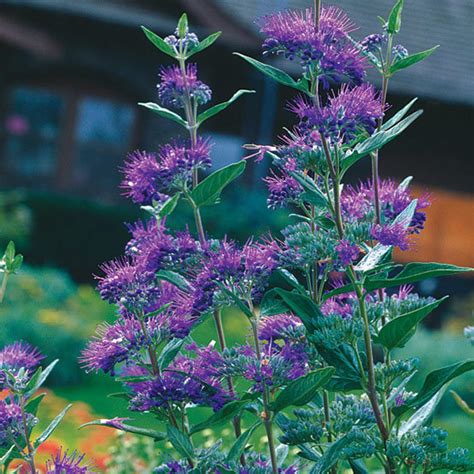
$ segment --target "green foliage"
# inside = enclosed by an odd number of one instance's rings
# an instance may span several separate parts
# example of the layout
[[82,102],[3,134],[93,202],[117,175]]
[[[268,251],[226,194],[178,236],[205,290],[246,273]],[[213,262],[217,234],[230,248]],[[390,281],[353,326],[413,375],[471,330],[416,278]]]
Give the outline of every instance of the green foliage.
[[228,107],[240,97],[245,94],[252,94],[256,92],[252,90],[247,90],[241,89],[236,92],[230,99],[226,101],[216,105],[200,113],[197,118],[197,126],[201,125],[203,122],[216,115]]
[[225,187],[242,174],[245,169],[246,163],[243,159],[242,161],[229,165],[218,170],[211,174],[195,187],[191,193],[191,197],[193,202],[196,207],[208,206],[216,203],[219,199],[221,193]]
[[398,60],[393,63],[390,67],[389,71],[392,76],[394,73],[411,66],[425,59],[431,55],[439,46],[439,44],[427,50],[410,55],[404,58]]

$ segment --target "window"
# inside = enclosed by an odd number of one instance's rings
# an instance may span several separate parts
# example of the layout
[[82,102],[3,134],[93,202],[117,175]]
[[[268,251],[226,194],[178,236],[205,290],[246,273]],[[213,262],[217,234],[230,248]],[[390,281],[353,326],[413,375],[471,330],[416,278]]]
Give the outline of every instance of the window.
[[64,107],[63,100],[57,95],[47,90],[24,87],[19,87],[12,91],[9,99],[10,105],[10,110],[5,119],[5,130],[6,134],[5,155],[3,166],[4,173],[13,184],[23,183],[27,185],[37,183],[47,187],[55,177],[60,130],[60,120]]
[[52,190],[60,190],[95,198],[112,198],[117,196],[116,188],[119,182],[118,168],[132,145],[136,118],[136,114],[133,106],[113,96],[104,97],[76,87],[52,87],[18,86],[11,89],[7,101],[7,112],[4,125],[5,136],[4,151],[1,161],[4,186],[21,186]]

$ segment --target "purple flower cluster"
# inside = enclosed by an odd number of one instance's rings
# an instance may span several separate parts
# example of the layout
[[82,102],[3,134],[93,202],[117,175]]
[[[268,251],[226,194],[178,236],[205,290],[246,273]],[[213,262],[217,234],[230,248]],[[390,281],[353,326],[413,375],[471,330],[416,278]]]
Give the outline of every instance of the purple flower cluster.
[[323,135],[333,143],[349,143],[361,133],[372,134],[376,127],[378,119],[383,116],[384,108],[374,87],[367,83],[351,88],[346,85],[342,86],[337,95],[330,96],[328,104],[323,107],[314,104],[301,97],[295,100],[290,109],[300,118],[299,129],[305,133],[314,130]]
[[26,370],[28,374],[32,374],[44,358],[44,357],[36,348],[25,342],[15,342],[12,344],[4,346],[2,350],[0,350],[0,391],[4,385],[7,372],[13,376],[17,375],[20,369]]
[[263,46],[264,54],[273,54],[282,55],[289,60],[298,59],[305,70],[313,69],[327,88],[329,81],[341,82],[347,80],[357,83],[361,82],[365,74],[365,62],[352,42],[349,35],[355,28],[347,15],[341,10],[332,6],[322,8],[318,28],[315,24],[313,12],[310,8],[303,11],[285,11],[263,17],[258,21],[261,31],[266,37]]
[[66,451],[64,453],[60,452],[46,463],[46,474],[89,474],[93,473],[89,466],[83,464],[84,456],[75,451],[70,454]]
[[158,95],[162,105],[177,108],[184,108],[188,97],[191,100],[197,105],[203,105],[211,100],[212,92],[210,88],[197,78],[197,68],[196,64],[187,64],[184,74],[179,66],[175,65],[162,68],[160,74],[161,83],[158,86]]
[[23,418],[22,411],[19,405],[12,403],[8,403],[4,400],[0,400],[0,447],[5,447],[9,448],[16,441],[22,438],[24,439],[24,423],[26,423],[27,428],[31,429],[36,422],[36,418],[31,414],[25,414],[25,418]]
[[371,231],[371,236],[383,245],[398,247],[402,250],[408,250],[409,246],[408,235],[406,230],[404,226],[400,224],[387,224],[385,225],[374,225]]
[[292,314],[285,313],[261,318],[259,322],[258,332],[260,340],[264,341],[289,340],[296,340],[304,338],[304,328],[300,319]]
[[263,179],[267,185],[269,194],[267,199],[268,207],[274,209],[285,206],[299,198],[303,190],[300,184],[290,175],[283,173],[279,176],[274,174]]
[[159,375],[150,380],[131,385],[133,394],[130,404],[131,409],[138,411],[148,411],[162,407],[168,404],[193,404],[203,406],[209,406],[216,410],[220,409],[223,405],[232,399],[231,394],[223,386],[219,369],[222,364],[221,354],[211,344],[206,347],[197,347],[194,343],[185,347],[191,355],[180,355]]
[[138,151],[131,153],[122,170],[124,177],[121,186],[124,190],[124,195],[130,198],[134,202],[140,204],[150,204],[154,201],[163,202],[168,198],[167,193],[174,189],[182,189],[188,185],[191,179],[193,169],[204,169],[211,165],[209,140],[199,138],[194,145],[185,141],[176,141],[162,146],[157,154]]
[[359,246],[343,238],[335,248],[337,253],[339,262],[342,266],[346,267],[352,264],[359,256],[361,252]]

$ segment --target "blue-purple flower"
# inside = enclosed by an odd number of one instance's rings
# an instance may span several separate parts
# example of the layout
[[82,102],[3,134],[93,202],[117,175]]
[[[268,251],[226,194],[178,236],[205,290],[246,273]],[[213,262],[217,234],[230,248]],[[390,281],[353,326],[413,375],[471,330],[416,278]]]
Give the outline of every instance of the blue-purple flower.
[[95,471],[91,470],[90,466],[84,464],[84,455],[74,451],[71,453],[60,451],[46,463],[46,474],[91,474]]
[[197,105],[202,105],[211,100],[212,92],[210,88],[197,78],[197,68],[196,64],[189,63],[186,67],[185,71],[181,70],[179,66],[175,65],[171,66],[163,67],[160,72],[160,77],[161,81],[158,85],[158,96],[161,103],[165,106],[179,108],[184,108],[187,100],[191,100]]
[[286,59],[293,60],[298,59],[305,69],[313,69],[325,86],[329,86],[329,81],[341,82],[347,80],[357,83],[361,82],[365,73],[365,62],[349,38],[349,33],[355,29],[353,24],[347,15],[339,8],[331,6],[322,8],[319,25],[316,29],[312,8],[301,11],[290,10],[265,16],[258,21],[261,31],[266,37],[263,46],[264,54],[272,54],[283,55]]
[[352,264],[359,256],[361,252],[359,246],[353,243],[346,239],[342,239],[335,248],[338,258],[339,263],[343,266],[346,267]]
[[398,247],[402,250],[408,250],[409,246],[408,235],[406,228],[401,224],[394,223],[396,224],[374,225],[371,231],[371,236],[383,245]]
[[285,206],[299,198],[303,190],[302,186],[291,176],[285,173],[278,175],[274,174],[263,179],[268,188],[268,194],[267,203],[269,208],[274,209]]
[[323,107],[318,106],[301,97],[295,100],[290,109],[301,119],[298,127],[303,131],[317,131],[333,143],[349,143],[361,133],[372,134],[377,126],[377,121],[383,117],[384,109],[379,96],[374,87],[367,83],[351,88],[346,85],[342,86],[338,93],[330,96],[327,104]]
[[25,427],[26,426],[29,431],[36,424],[37,420],[32,414],[27,413],[23,416],[21,408],[18,404],[0,400],[0,447],[6,447],[8,448],[20,439],[24,439]]
[[0,372],[3,370],[14,374],[18,372],[21,368],[25,369],[29,372],[33,372],[44,358],[37,348],[27,343],[20,341],[4,346],[0,351]]
[[206,347],[197,347],[194,343],[186,347],[191,355],[180,355],[174,359],[172,363],[158,375],[151,380],[139,383],[139,387],[133,387],[136,391],[130,402],[130,409],[137,411],[147,411],[159,408],[168,404],[174,404],[191,403],[196,405],[209,406],[216,410],[220,409],[223,405],[232,399],[231,395],[222,383],[222,376],[218,368],[222,365],[222,358],[219,352],[215,350],[212,344]]

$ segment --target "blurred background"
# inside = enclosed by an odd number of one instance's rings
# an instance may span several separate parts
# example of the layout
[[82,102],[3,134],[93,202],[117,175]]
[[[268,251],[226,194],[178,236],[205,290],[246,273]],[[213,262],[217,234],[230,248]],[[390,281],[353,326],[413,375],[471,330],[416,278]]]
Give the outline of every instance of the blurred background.
[[[243,143],[270,144],[293,119],[284,107],[294,93],[264,78],[231,52],[238,51],[259,58],[261,41],[253,19],[275,10],[310,6],[310,0],[40,0],[0,0],[0,52],[3,64],[0,79],[0,243],[2,248],[12,238],[28,264],[13,281],[0,312],[0,343],[22,338],[36,344],[51,357],[62,356],[52,387],[58,399],[85,400],[77,417],[112,416],[125,412],[122,402],[104,399],[110,383],[99,377],[84,376],[77,364],[77,355],[99,321],[113,319],[113,309],[99,300],[93,289],[93,275],[100,263],[120,254],[128,237],[124,223],[138,219],[141,213],[119,194],[120,166],[127,153],[135,149],[152,150],[181,132],[177,126],[136,105],[139,101],[157,101],[156,87],[160,65],[169,61],[142,35],[140,24],[163,36],[171,34],[182,11],[188,12],[191,28],[201,38],[217,30],[224,32],[216,44],[198,57],[201,79],[212,87],[214,104],[227,99],[239,88],[256,89],[256,94],[242,98],[216,120],[209,120],[202,131],[213,138],[213,161],[216,168],[243,158]],[[436,261],[474,267],[473,233],[474,219],[472,142],[474,98],[474,74],[473,37],[474,3],[470,0],[406,0],[399,41],[412,53],[441,44],[435,55],[396,76],[390,83],[388,101],[391,105],[388,116],[416,96],[425,114],[397,140],[383,148],[380,165],[382,176],[401,179],[413,174],[416,193],[429,192],[432,201],[426,229],[409,252],[397,254],[397,260]],[[422,372],[466,357],[472,348],[462,334],[464,326],[473,325],[474,281],[470,276],[426,281],[418,289],[421,294],[451,295],[451,299],[430,317],[426,327],[407,350],[430,357]],[[244,240],[250,235],[271,231],[276,235],[286,223],[285,213],[266,210],[266,193],[261,181],[269,163],[249,164],[245,177],[226,190],[221,204],[204,216],[209,233]],[[386,17],[394,1],[335,0],[330,2],[346,10],[359,28],[353,35],[358,39],[380,30],[378,15]],[[470,436],[462,426],[465,417],[448,395],[441,406],[441,424],[457,427],[458,439]],[[96,449],[90,433],[78,435],[71,420],[71,430],[61,434],[82,449]],[[474,401],[474,385],[466,376],[456,383],[466,400]],[[239,339],[239,316],[231,311],[225,321],[234,338]],[[349,178],[355,182],[369,175],[368,161],[363,159]],[[185,205],[173,217],[170,225],[181,228],[190,217]],[[115,442],[110,431],[98,431],[97,438]],[[93,451],[97,462],[105,462],[106,453]],[[369,78],[379,81],[372,71]]]

